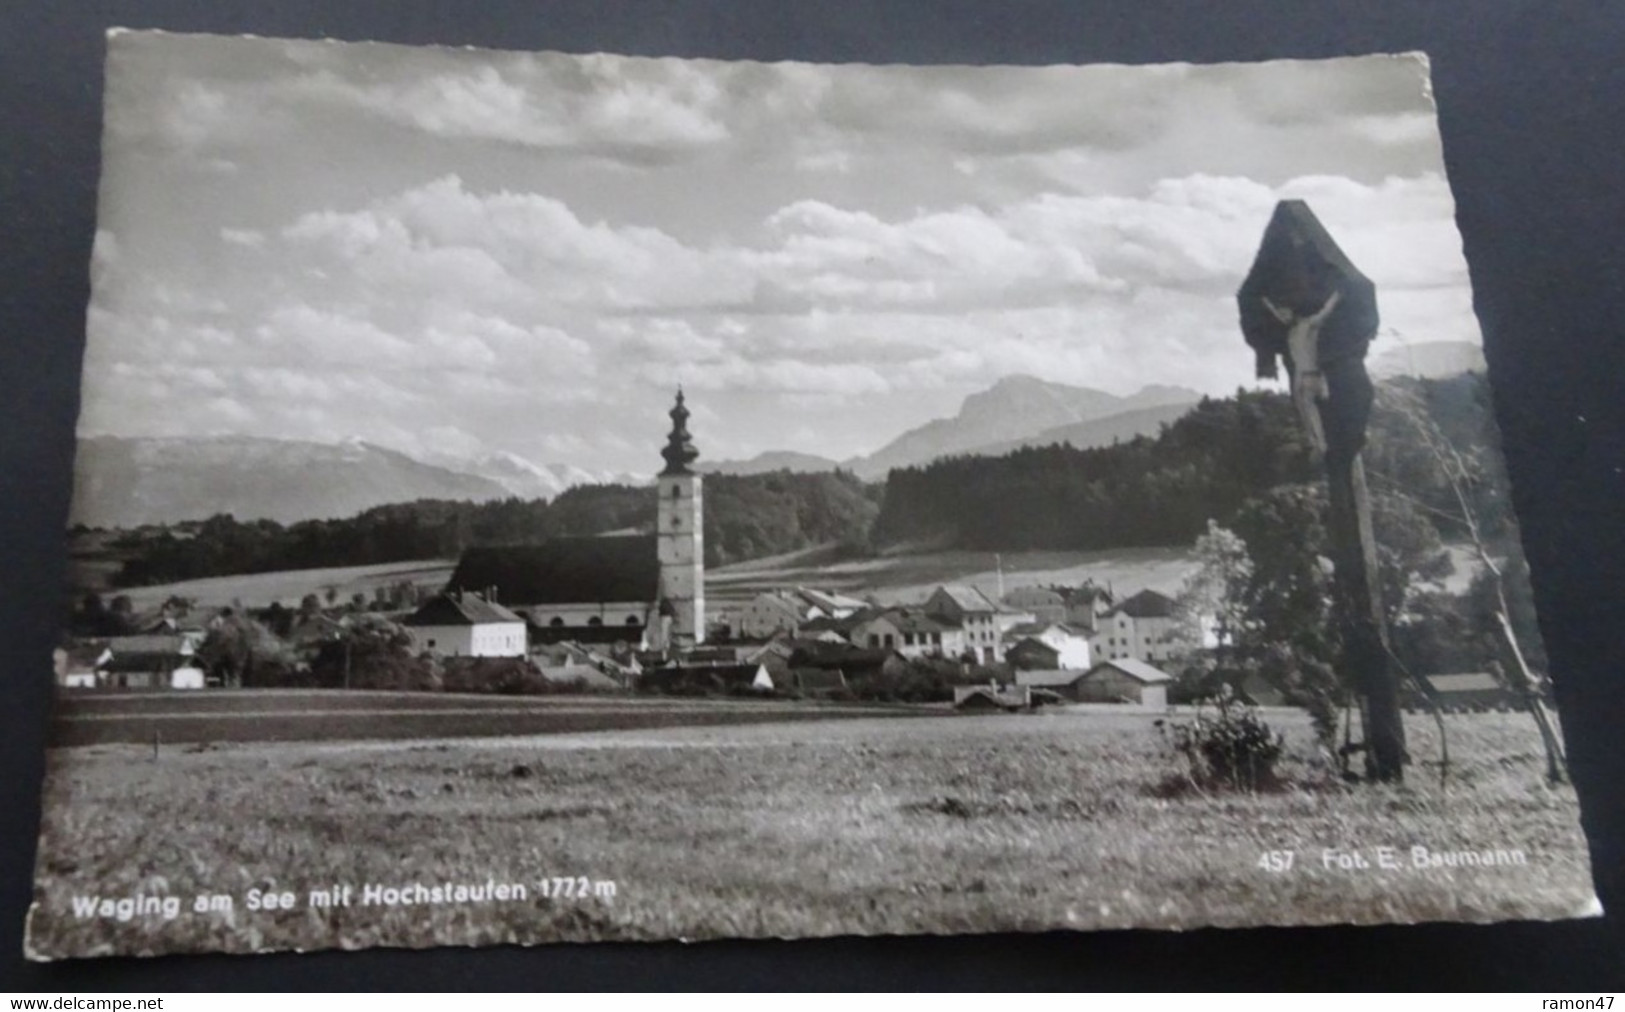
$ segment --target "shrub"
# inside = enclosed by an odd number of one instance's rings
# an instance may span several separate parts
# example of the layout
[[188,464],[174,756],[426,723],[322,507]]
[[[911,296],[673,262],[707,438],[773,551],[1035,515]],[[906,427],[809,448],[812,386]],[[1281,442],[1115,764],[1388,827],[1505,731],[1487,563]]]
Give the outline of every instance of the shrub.
[[509,695],[539,695],[562,690],[550,683],[526,658],[458,657],[444,659],[441,681],[444,691]]
[[1221,691],[1215,701],[1216,711],[1210,716],[1200,711],[1190,723],[1169,723],[1164,729],[1172,738],[1173,747],[1189,762],[1192,779],[1203,786],[1254,792],[1275,782],[1275,766],[1284,751],[1284,735],[1271,729],[1254,708],[1240,703],[1229,691]]

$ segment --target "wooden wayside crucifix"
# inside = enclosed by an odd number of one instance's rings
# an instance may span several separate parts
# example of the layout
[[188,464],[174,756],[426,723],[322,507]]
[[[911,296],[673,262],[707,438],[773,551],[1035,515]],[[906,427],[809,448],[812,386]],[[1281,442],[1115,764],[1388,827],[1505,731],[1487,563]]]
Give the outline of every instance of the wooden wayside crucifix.
[[1257,376],[1275,378],[1279,359],[1286,363],[1295,407],[1315,455],[1324,462],[1328,481],[1334,584],[1342,625],[1342,673],[1360,696],[1366,732],[1367,775],[1379,781],[1402,781],[1406,749],[1395,674],[1382,607],[1370,500],[1361,456],[1374,393],[1363,359],[1379,325],[1374,286],[1347,258],[1304,201],[1280,201],[1264,233],[1257,257],[1238,293],[1241,329],[1257,358]]

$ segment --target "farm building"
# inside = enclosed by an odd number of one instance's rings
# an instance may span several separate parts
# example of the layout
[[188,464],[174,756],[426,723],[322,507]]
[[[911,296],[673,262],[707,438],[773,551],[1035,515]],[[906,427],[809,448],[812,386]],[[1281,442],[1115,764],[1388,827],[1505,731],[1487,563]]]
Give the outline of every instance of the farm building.
[[1286,703],[1285,693],[1259,674],[1254,672],[1246,675],[1239,685],[1238,694],[1244,702],[1257,706],[1280,706]]
[[846,678],[841,670],[809,667],[792,668],[787,684],[801,695],[811,697],[844,695],[848,688]]
[[1028,686],[1014,685],[983,684],[979,685],[954,687],[954,705],[956,709],[972,711],[1010,711],[1030,708],[1032,704],[1032,691]]
[[1085,632],[1064,623],[1041,621],[1014,626],[1007,632],[1006,660],[1014,666],[1023,669],[1057,669],[1062,668],[1085,669],[1090,668],[1091,656],[1088,637]]
[[1084,697],[1084,691],[1080,684],[1091,672],[1086,669],[1057,669],[1053,670],[1019,670],[1015,672],[1016,685],[1035,690],[1045,690],[1069,701],[1081,701]]
[[1166,707],[1167,686],[1173,681],[1172,676],[1149,664],[1132,658],[1119,658],[1101,662],[1087,672],[1077,685],[1078,698],[1083,701],[1100,702],[1126,702],[1155,707]]
[[680,390],[670,414],[673,426],[661,453],[667,464],[658,476],[655,533],[556,538],[534,545],[472,547],[464,551],[446,589],[478,592],[526,615],[541,639],[607,643],[621,641],[645,648],[692,647],[705,639],[702,480],[691,466],[698,455],[686,427],[689,414]]
[[1443,710],[1458,712],[1476,712],[1515,707],[1518,702],[1515,695],[1490,673],[1479,672],[1429,675],[1424,676],[1423,680],[1437,705]]
[[106,641],[106,648],[95,663],[99,683],[106,687],[195,689],[205,687],[205,674],[195,659],[195,638],[185,634],[114,637]]
[[503,606],[493,603],[476,594],[458,591],[436,595],[403,621],[418,648],[448,657],[524,657],[527,653],[527,633],[524,619]]
[[801,640],[792,642],[795,648],[789,659],[791,669],[813,668],[840,672],[846,681],[879,675],[894,674],[906,667],[906,659],[895,650],[879,649],[862,649],[845,643],[833,644],[820,641]]

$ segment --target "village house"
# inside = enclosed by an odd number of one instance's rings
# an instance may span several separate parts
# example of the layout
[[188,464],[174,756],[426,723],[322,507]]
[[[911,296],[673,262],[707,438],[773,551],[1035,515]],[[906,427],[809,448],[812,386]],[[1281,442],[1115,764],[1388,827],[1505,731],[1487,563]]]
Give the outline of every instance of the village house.
[[1120,702],[1160,708],[1167,706],[1167,688],[1174,681],[1171,675],[1142,661],[1130,657],[1102,661],[1084,675],[1076,684],[1076,699],[1087,702]]
[[798,636],[807,622],[821,621],[836,622],[854,615],[866,607],[866,603],[860,600],[810,588],[797,587],[792,590],[772,590],[759,594],[740,609],[735,620],[735,636],[747,640],[765,640],[780,632]]
[[938,587],[925,602],[924,610],[927,615],[948,626],[959,628],[963,633],[965,651],[973,655],[981,663],[992,664],[1004,661],[1003,635],[1009,629],[1021,623],[1034,621],[1033,614],[1000,606],[975,587],[946,585]]
[[1144,590],[1118,604],[1101,617],[1090,643],[1095,657],[1101,659],[1133,659],[1153,663],[1166,661],[1186,647],[1181,637],[1184,621],[1173,598],[1153,590]]
[[541,642],[626,643],[638,649],[689,649],[705,641],[705,620],[702,479],[691,467],[698,455],[685,425],[690,415],[680,390],[670,414],[673,426],[661,454],[667,464],[657,477],[656,531],[652,534],[618,534],[556,538],[534,545],[472,547],[465,550],[447,586],[447,591],[474,591],[528,617],[534,639]]
[[105,648],[96,661],[97,680],[101,686],[122,688],[177,689],[202,689],[206,684],[205,674],[195,655],[202,634],[177,633],[113,637],[105,641]]
[[1031,585],[1012,589],[1002,597],[1001,602],[1011,609],[1030,612],[1038,623],[1065,622],[1066,605],[1059,588]]
[[896,652],[906,658],[914,659],[932,657],[959,658],[971,650],[965,631],[957,625],[927,614],[916,608],[893,608],[875,613],[853,627],[851,641],[855,646]]
[[1091,666],[1091,652],[1087,633],[1060,622],[1037,621],[1014,626],[1006,634],[1005,660],[1018,669],[1037,670],[1070,669],[1085,670]]
[[802,603],[788,591],[776,590],[759,594],[739,609],[734,630],[735,637],[746,640],[766,640],[778,633],[798,634],[801,623],[807,619]]
[[425,603],[402,621],[418,649],[449,657],[525,657],[528,650],[526,621],[514,612],[477,594],[457,591],[439,594]]
[[1111,591],[1090,581],[1076,587],[1031,585],[1013,589],[1002,597],[1002,602],[1009,610],[1030,613],[1035,621],[1046,623],[1062,623],[1093,634],[1099,618],[1112,606]]

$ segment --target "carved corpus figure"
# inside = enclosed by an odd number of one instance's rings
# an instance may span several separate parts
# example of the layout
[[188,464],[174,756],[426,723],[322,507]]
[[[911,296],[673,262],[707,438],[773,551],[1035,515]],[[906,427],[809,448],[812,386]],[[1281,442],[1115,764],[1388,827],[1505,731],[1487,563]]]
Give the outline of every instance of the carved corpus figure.
[[1241,330],[1256,356],[1256,373],[1261,378],[1277,377],[1277,360],[1286,359],[1293,399],[1313,453],[1326,465],[1336,591],[1343,604],[1341,673],[1362,698],[1368,775],[1377,780],[1401,780],[1406,746],[1381,603],[1369,495],[1360,457],[1374,394],[1363,360],[1378,324],[1374,285],[1352,265],[1303,200],[1280,201],[1267,227],[1254,263],[1238,293]]

